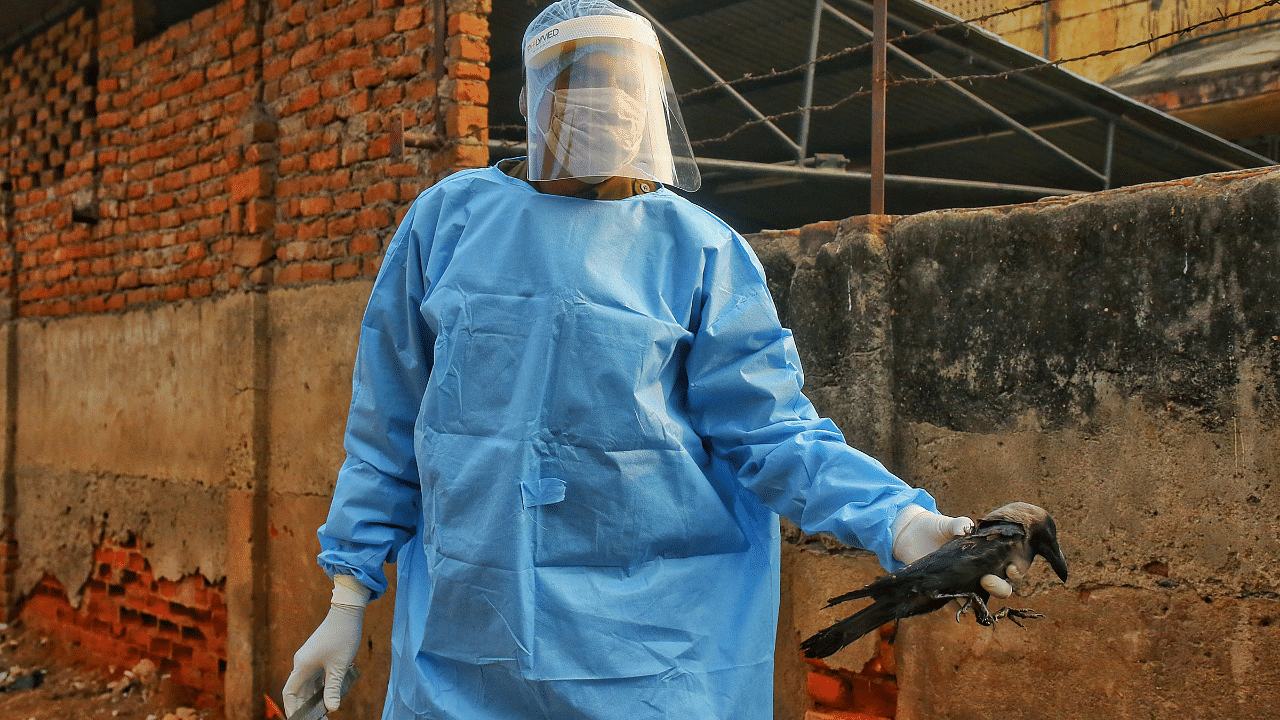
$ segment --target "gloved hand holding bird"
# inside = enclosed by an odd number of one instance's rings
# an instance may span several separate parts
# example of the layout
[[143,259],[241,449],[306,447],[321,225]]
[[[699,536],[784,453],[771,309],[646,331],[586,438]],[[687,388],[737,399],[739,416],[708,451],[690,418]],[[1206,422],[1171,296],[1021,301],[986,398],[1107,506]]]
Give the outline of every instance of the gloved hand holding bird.
[[997,509],[982,518],[971,530],[950,540],[934,551],[860,589],[828,600],[827,608],[857,598],[872,598],[874,602],[856,613],[815,634],[800,645],[804,653],[809,658],[826,658],[887,622],[935,611],[955,599],[963,602],[956,619],[971,608],[979,625],[992,626],[999,619],[1008,617],[1021,627],[1019,620],[1043,617],[1032,610],[1005,608],[993,613],[986,606],[992,596],[1006,597],[1010,594],[1008,582],[1022,580],[1037,555],[1044,557],[1061,580],[1065,582],[1068,576],[1067,563],[1058,543],[1056,524],[1043,508],[1023,502],[1014,502]]

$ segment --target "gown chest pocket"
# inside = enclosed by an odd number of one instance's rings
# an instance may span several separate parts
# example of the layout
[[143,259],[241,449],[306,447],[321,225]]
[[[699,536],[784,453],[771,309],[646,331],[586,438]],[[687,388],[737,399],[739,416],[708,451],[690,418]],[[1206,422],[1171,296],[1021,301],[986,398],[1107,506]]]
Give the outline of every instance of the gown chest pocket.
[[441,329],[435,348],[435,362],[424,415],[431,428],[448,433],[486,437],[519,437],[528,434],[544,412],[553,370],[557,303],[550,298],[494,295],[463,295],[441,292],[429,310],[437,314]]
[[562,327],[558,350],[565,375],[554,385],[539,490],[555,490],[527,509],[535,515],[535,563],[540,566],[630,566],[656,558],[678,558],[743,551],[748,545],[731,512],[734,489],[716,489],[710,480],[709,461],[686,416],[683,360],[689,334],[683,327],[628,310],[575,306]]
[[[683,354],[688,334],[682,327],[630,310],[536,297],[485,296],[468,298],[436,359],[439,373],[443,352],[447,356],[433,414],[451,434],[511,440],[510,478],[488,477],[485,482],[518,482],[525,521],[533,523],[534,564],[544,566],[628,566],[658,557],[671,558],[742,551],[748,545],[731,512],[733,490],[715,489],[708,477],[708,460],[685,415]],[[511,522],[510,515],[492,521]]]

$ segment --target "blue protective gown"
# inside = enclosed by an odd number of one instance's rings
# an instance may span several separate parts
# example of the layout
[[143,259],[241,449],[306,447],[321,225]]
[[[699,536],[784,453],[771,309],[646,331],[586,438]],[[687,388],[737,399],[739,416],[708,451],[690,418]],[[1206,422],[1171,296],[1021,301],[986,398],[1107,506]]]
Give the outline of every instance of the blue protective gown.
[[387,589],[383,562],[398,560],[392,670],[384,718],[629,718],[765,719],[772,716],[773,653],[779,590],[779,513],[810,533],[829,532],[843,542],[875,551],[884,567],[892,567],[890,525],[900,509],[912,503],[934,510],[933,498],[893,477],[879,462],[846,445],[836,426],[818,415],[801,391],[802,375],[791,334],[780,326],[758,261],[743,238],[712,215],[665,189],[621,200],[599,201],[540,194],[527,183],[491,168],[454,174],[418,196],[389,245],[362,324],[342,467],[327,522],[320,529],[321,565],[331,574],[353,574],[377,596]]

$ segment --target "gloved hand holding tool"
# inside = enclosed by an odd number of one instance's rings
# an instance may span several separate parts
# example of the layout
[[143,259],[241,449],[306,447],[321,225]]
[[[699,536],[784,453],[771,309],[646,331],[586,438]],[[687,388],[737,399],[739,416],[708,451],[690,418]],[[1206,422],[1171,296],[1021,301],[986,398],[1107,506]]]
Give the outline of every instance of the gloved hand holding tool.
[[283,689],[284,712],[289,720],[296,720],[295,716],[315,691],[315,683],[323,677],[323,706],[328,711],[338,710],[342,696],[351,682],[343,683],[357,652],[362,634],[362,615],[371,592],[352,576],[340,575],[334,577],[334,586],[329,612],[324,620],[307,641],[294,655],[294,667]]

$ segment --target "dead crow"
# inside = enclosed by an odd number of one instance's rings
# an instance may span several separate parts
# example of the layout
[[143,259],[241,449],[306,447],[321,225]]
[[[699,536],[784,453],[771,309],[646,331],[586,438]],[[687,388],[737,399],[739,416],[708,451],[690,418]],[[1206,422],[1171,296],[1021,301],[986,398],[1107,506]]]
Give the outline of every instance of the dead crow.
[[983,576],[994,575],[1009,580],[1021,580],[1037,555],[1045,557],[1062,582],[1068,578],[1067,563],[1058,543],[1056,525],[1045,509],[1026,503],[1015,501],[984,516],[969,533],[952,539],[936,551],[893,573],[881,577],[861,589],[830,599],[825,608],[858,598],[873,598],[872,604],[810,637],[800,645],[804,653],[809,658],[825,658],[886,623],[940,609],[954,598],[965,601],[956,618],[972,606],[977,623],[988,626],[1007,616],[1021,626],[1019,620],[1043,617],[1031,610],[1004,608],[993,614],[985,607],[991,593],[981,584]]

